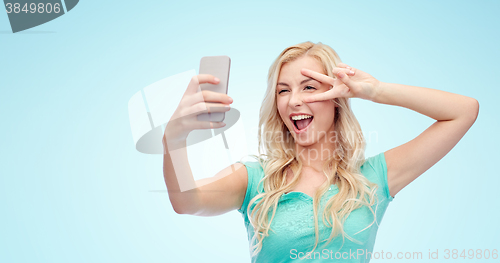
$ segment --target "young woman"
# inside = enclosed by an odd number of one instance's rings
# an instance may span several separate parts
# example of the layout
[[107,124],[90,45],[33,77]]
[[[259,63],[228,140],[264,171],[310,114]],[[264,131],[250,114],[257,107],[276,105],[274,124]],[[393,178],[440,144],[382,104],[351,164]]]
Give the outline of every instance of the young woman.
[[[274,62],[269,71],[267,92],[261,107],[259,126],[259,155],[256,162],[237,163],[223,170],[213,178],[194,182],[185,151],[185,139],[191,130],[223,127],[223,123],[198,122],[195,116],[201,112],[227,111],[232,100],[228,95],[206,91],[196,92],[200,83],[218,83],[218,79],[208,75],[199,75],[193,78],[165,131],[163,142],[166,150],[164,157],[164,175],[171,202],[176,213],[204,216],[218,215],[236,209],[245,217],[253,262],[285,262],[304,258],[321,260],[330,259],[348,262],[367,262],[370,258],[379,224],[389,203],[398,192],[436,163],[454,147],[475,121],[480,106],[474,98],[432,89],[381,82],[367,73],[342,63],[334,50],[327,45],[305,42],[285,49]],[[433,118],[436,122],[414,139],[400,146],[366,159],[364,155],[365,143],[360,126],[350,107],[349,98],[359,98],[379,103],[404,107]],[[188,191],[179,191],[178,180],[190,180],[197,187]]]

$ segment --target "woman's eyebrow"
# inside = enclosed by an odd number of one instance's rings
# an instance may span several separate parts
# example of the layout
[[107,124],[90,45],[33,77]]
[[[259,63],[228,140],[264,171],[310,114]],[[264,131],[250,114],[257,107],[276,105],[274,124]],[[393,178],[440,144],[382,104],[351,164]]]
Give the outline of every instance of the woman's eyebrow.
[[309,79],[306,79],[302,81],[301,82],[300,84],[302,85],[303,84],[310,81],[315,81],[315,79],[311,78],[307,78]]
[[[314,81],[316,80],[312,78],[308,78],[306,79],[302,81],[301,81],[300,85],[301,85],[307,82],[312,80]],[[286,86],[288,87],[289,85],[283,82],[279,82],[279,83],[276,84],[279,85]]]

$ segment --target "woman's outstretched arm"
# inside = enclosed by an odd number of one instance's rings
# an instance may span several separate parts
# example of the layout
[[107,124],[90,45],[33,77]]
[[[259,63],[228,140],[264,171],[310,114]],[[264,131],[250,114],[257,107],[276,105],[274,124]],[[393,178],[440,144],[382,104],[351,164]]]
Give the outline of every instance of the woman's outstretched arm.
[[192,78],[176,110],[168,123],[163,136],[164,156],[163,174],[172,206],[177,213],[204,216],[212,216],[222,214],[229,211],[240,208],[244,200],[247,184],[247,172],[243,164],[234,164],[221,171],[213,177],[195,181],[188,160],[186,141],[188,134],[195,129],[211,129],[223,127],[225,123],[200,121],[196,118],[200,113],[223,112],[230,110],[228,106],[233,100],[225,94],[206,90],[200,91],[199,84],[206,83],[216,84],[219,80],[212,75],[202,74]]
[[428,88],[381,82],[370,75],[358,69],[353,68],[343,63],[339,63],[333,72],[337,79],[306,69],[301,70],[304,75],[332,85],[332,89],[326,92],[308,97],[303,101],[308,102],[331,99],[339,97],[356,97],[379,103],[404,107],[423,114],[437,121],[414,139],[404,144],[384,152],[388,169],[388,180],[390,195],[394,196],[402,189],[435,164],[451,150],[460,140],[476,120],[479,109],[478,101],[466,96]]
[[[170,151],[164,138],[164,145],[165,149],[163,171],[165,183],[167,188],[170,201],[175,212],[179,214],[187,214],[201,216],[213,216],[222,214],[240,208],[244,200],[247,186],[247,172],[243,164],[237,163],[225,168],[213,177],[195,181],[189,164],[185,142],[180,142],[185,146]],[[185,188],[190,189],[181,189],[181,184]]]

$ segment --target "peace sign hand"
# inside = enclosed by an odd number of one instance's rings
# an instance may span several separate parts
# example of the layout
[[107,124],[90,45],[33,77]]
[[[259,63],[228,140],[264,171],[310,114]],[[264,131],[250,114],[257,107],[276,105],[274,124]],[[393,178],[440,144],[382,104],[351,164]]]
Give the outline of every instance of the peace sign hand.
[[342,97],[349,98],[359,98],[369,100],[373,100],[374,97],[380,86],[380,81],[379,81],[369,74],[358,69],[353,68],[343,63],[339,63],[332,71],[336,77],[335,79],[326,75],[307,69],[302,69],[301,73],[306,76],[314,79],[320,82],[329,84],[333,87],[330,90],[320,94],[312,95],[304,99],[304,102],[308,103],[318,101],[329,100]]

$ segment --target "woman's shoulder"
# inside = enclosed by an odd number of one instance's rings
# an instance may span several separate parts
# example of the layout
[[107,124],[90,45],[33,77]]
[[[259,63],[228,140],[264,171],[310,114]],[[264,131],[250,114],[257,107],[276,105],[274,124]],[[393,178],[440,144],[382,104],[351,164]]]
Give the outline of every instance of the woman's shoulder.
[[263,185],[260,183],[264,176],[264,171],[261,162],[257,160],[252,160],[248,161],[240,161],[237,163],[242,163],[246,167],[248,180],[247,184],[247,188],[243,204],[241,208],[238,211],[242,213],[246,213],[247,206],[250,200],[258,194],[258,193],[263,191]]
[[385,158],[385,156],[383,152],[380,153],[367,158],[366,158],[361,166],[361,171],[367,172],[367,170],[373,171],[378,173],[382,173],[386,172],[387,168]]
[[387,166],[384,152],[380,153],[365,159],[363,164],[361,165],[360,172],[370,181],[377,184],[383,192],[385,197],[392,201],[393,197],[390,196],[389,191],[387,176]]
[[262,165],[259,161],[251,160],[253,161],[238,161],[238,163],[240,163],[244,164],[247,168],[247,169],[251,168],[249,169],[259,170],[263,170]]

